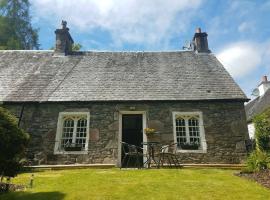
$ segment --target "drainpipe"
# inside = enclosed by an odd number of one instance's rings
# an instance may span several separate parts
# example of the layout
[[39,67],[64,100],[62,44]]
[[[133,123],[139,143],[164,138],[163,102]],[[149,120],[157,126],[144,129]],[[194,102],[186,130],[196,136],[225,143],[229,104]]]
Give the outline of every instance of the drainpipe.
[[18,127],[20,127],[20,124],[22,119],[25,106],[24,102],[22,105],[20,114],[18,123]]

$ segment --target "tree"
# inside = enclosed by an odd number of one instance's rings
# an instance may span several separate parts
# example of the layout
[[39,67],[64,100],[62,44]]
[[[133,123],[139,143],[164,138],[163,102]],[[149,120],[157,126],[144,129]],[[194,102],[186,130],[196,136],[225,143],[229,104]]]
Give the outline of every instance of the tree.
[[[72,51],[79,51],[82,47],[82,45],[78,43],[74,43],[72,46]],[[51,47],[50,50],[54,50],[55,48],[56,47]]]
[[72,51],[79,51],[82,47],[82,45],[78,43],[74,43],[72,46]]
[[29,136],[24,130],[20,129],[17,125],[17,119],[9,112],[5,109],[1,107],[0,108],[0,163],[0,169],[1,181],[3,177],[12,177],[16,176],[21,166],[21,161],[24,157],[25,149],[27,145],[29,140]]
[[38,38],[38,30],[33,28],[30,21],[31,19],[29,14],[29,10],[30,4],[28,0],[0,0],[0,49],[39,49]]

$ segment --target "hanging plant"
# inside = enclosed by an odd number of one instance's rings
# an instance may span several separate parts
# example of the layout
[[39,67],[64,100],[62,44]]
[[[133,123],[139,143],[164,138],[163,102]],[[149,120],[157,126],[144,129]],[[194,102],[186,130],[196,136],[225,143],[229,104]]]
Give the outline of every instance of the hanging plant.
[[157,131],[153,128],[145,128],[144,130],[146,135],[149,136],[154,135],[156,132]]

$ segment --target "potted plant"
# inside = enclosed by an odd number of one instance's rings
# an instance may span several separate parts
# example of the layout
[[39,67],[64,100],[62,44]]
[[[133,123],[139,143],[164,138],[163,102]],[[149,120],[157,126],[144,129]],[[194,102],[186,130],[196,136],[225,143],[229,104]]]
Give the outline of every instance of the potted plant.
[[146,136],[147,134],[147,137],[154,135],[156,132],[157,131],[153,128],[146,128],[144,129]]
[[200,146],[201,145],[197,142],[186,143],[188,142],[184,143],[180,143],[180,145],[181,149],[188,150],[198,150]]

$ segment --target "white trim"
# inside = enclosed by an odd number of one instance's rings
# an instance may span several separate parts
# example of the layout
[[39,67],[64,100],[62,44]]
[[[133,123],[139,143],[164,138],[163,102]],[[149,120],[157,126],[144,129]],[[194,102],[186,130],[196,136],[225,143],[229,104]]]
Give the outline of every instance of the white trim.
[[54,152],[55,156],[57,153],[57,155],[60,154],[63,155],[61,154],[66,155],[71,154],[75,155],[88,154],[88,151],[87,150],[83,150],[81,151],[58,151]]
[[[121,165],[121,156],[122,150],[121,146],[122,138],[122,115],[125,114],[142,114],[143,130],[143,142],[147,142],[147,138],[144,129],[145,131],[146,125],[146,121],[147,123],[146,116],[146,111],[119,111],[119,127],[118,144],[118,157],[117,166],[120,167]],[[143,153],[145,156],[146,152],[146,149],[143,149]],[[144,162],[145,160],[147,158],[144,158]]]
[[[57,130],[55,139],[54,154],[87,154],[88,152],[89,137],[90,123],[90,113],[88,112],[59,112],[57,127]],[[86,137],[86,141],[84,150],[80,151],[69,151],[59,150],[59,146],[60,144],[63,127],[63,119],[65,116],[69,116],[72,115],[78,115],[78,116],[82,115],[86,115],[87,117],[87,122]],[[74,130],[75,129],[77,125],[75,123],[75,126]],[[74,135],[73,133],[73,137],[75,137]]]
[[[180,112],[174,111],[173,113],[172,111],[173,122],[173,126],[174,142],[177,143],[176,134],[176,125],[175,120],[176,120],[175,116],[178,115],[198,115],[199,117],[199,121],[200,135],[200,139],[202,148],[198,150],[185,150],[177,149],[177,152],[182,153],[207,153],[207,146],[205,136],[204,126],[203,121],[203,115],[201,111],[191,112]],[[187,137],[189,137],[189,132],[187,132]]]
[[[190,135],[188,127],[187,129],[188,125],[188,120],[185,120],[184,118],[185,126],[186,140],[188,142],[190,142]],[[175,124],[175,121],[174,122]]]

